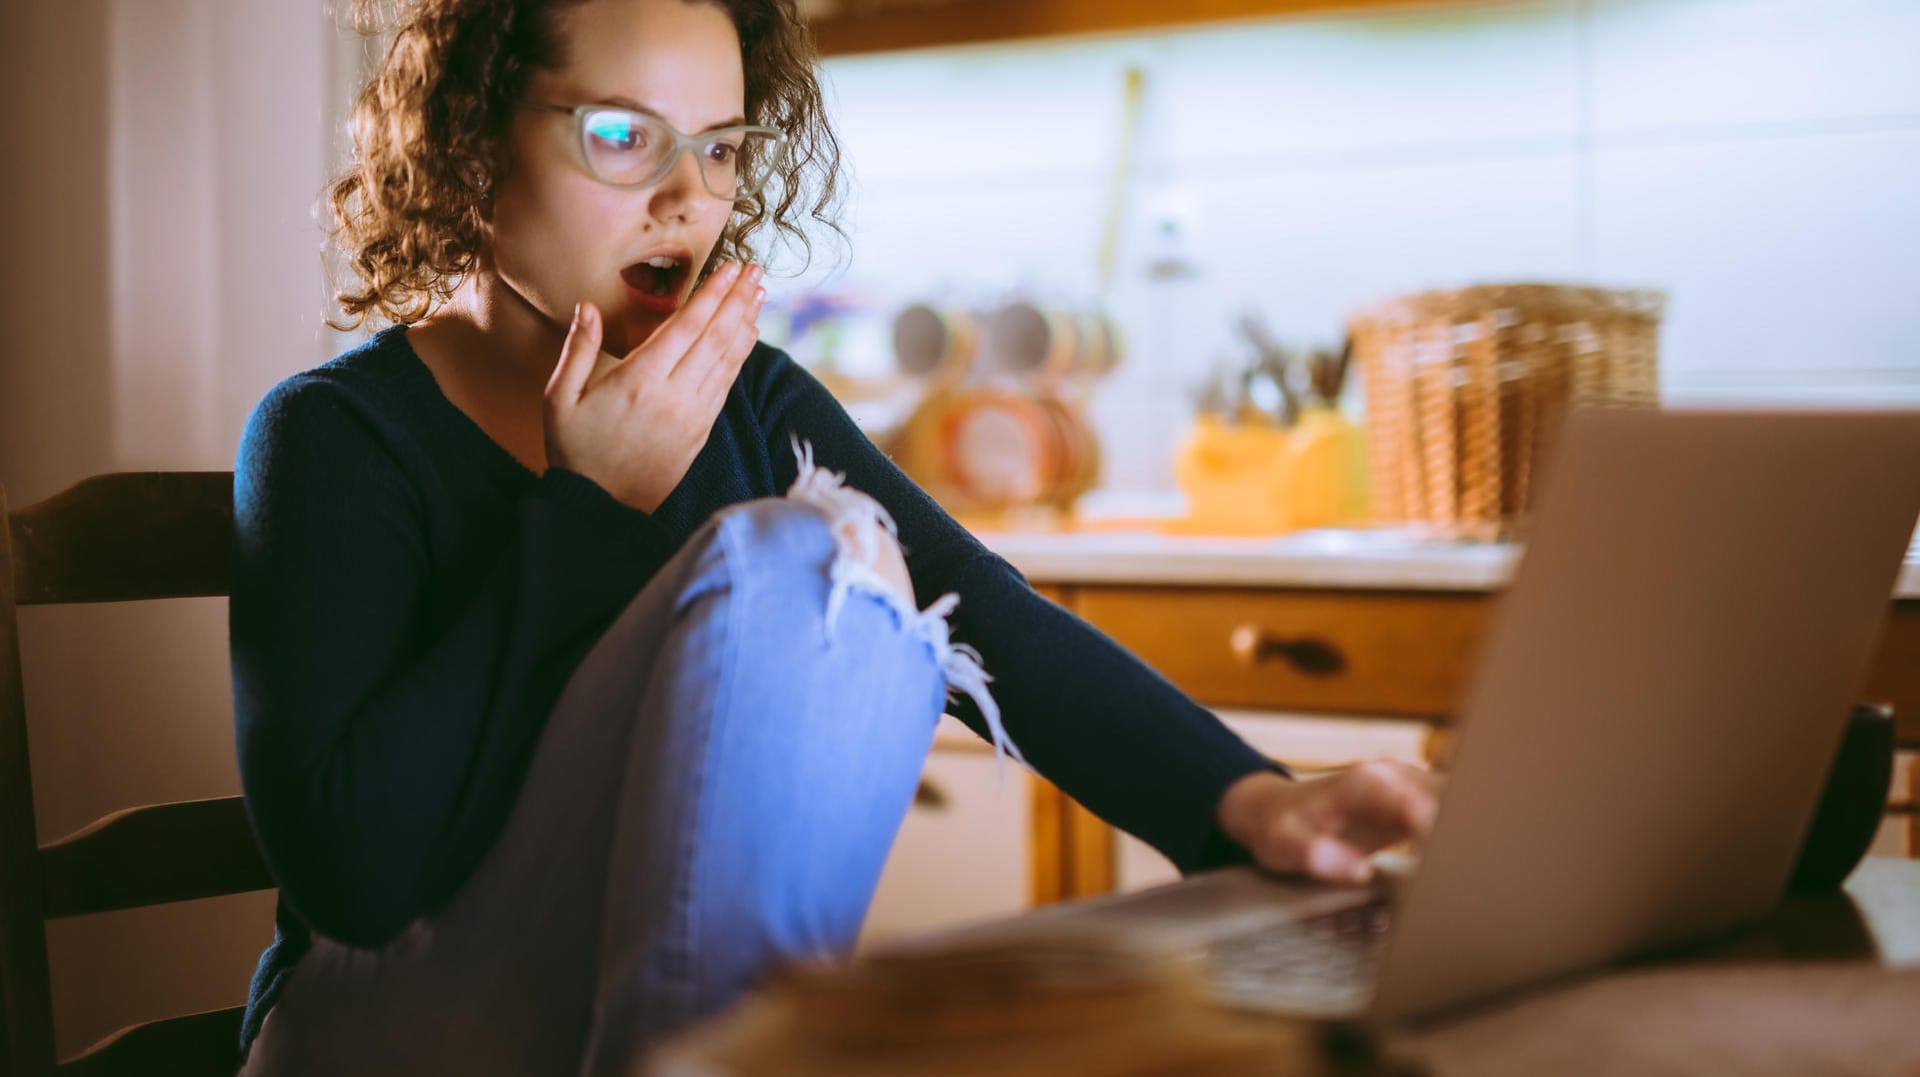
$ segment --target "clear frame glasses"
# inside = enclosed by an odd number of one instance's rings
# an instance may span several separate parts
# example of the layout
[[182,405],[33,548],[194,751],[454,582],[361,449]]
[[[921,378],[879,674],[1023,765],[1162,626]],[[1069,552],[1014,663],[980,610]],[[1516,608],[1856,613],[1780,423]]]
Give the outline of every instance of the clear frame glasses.
[[576,142],[588,172],[605,185],[625,191],[651,187],[666,178],[683,152],[692,150],[706,191],[715,198],[731,202],[758,194],[776,168],[787,138],[778,128],[755,125],[730,126],[692,135],[684,134],[656,115],[617,106],[594,104],[574,106],[525,102],[521,107],[572,116],[576,132]]

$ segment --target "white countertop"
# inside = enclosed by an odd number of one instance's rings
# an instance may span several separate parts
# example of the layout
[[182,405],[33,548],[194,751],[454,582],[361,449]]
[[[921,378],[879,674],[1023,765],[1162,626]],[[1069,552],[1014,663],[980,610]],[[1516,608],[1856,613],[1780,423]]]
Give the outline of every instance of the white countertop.
[[[1146,531],[982,531],[978,537],[1034,582],[1071,584],[1112,583],[1451,591],[1497,590],[1509,582],[1520,555],[1519,545],[1435,542],[1386,531],[1315,530],[1262,539],[1188,536]],[[1920,598],[1920,546],[1910,552],[1895,587],[1898,598]]]

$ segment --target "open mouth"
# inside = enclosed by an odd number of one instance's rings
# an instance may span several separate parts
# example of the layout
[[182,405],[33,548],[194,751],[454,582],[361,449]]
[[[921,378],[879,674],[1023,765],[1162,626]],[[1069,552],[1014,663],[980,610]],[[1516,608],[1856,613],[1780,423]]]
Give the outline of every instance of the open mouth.
[[672,255],[659,255],[630,265],[621,271],[621,277],[628,287],[644,296],[665,300],[670,300],[678,296],[692,271],[691,258]]

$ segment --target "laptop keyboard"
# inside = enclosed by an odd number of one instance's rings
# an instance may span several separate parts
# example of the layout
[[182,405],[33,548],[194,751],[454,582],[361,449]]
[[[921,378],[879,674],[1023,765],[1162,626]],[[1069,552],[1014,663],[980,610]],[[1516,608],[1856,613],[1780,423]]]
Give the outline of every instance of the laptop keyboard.
[[1220,1001],[1237,1006],[1310,1015],[1345,1015],[1363,1009],[1373,989],[1384,938],[1391,921],[1391,906],[1381,901],[1302,920],[1273,924],[1209,940],[1203,951],[1210,968],[1211,990]]

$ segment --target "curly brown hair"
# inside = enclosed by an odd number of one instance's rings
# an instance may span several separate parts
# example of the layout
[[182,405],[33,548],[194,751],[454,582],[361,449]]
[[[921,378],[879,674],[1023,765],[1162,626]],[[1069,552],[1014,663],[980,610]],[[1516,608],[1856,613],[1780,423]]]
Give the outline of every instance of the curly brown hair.
[[[331,217],[330,240],[360,283],[334,294],[344,318],[327,322],[340,331],[360,328],[372,316],[396,323],[418,322],[447,301],[460,281],[474,269],[488,239],[492,194],[511,165],[506,151],[508,126],[532,71],[565,65],[560,11],[584,0],[401,0],[353,0],[353,26],[364,34],[378,35],[391,25],[394,37],[384,60],[356,97],[351,120],[353,164],[329,184],[324,198]],[[715,5],[730,15],[741,42],[747,123],[775,126],[788,133],[782,166],[765,188],[738,201],[701,278],[723,261],[752,259],[755,234],[771,225],[774,238],[793,241],[811,261],[814,245],[804,226],[807,217],[845,238],[837,219],[841,198],[839,144],[826,118],[813,43],[791,0],[687,0]]]

